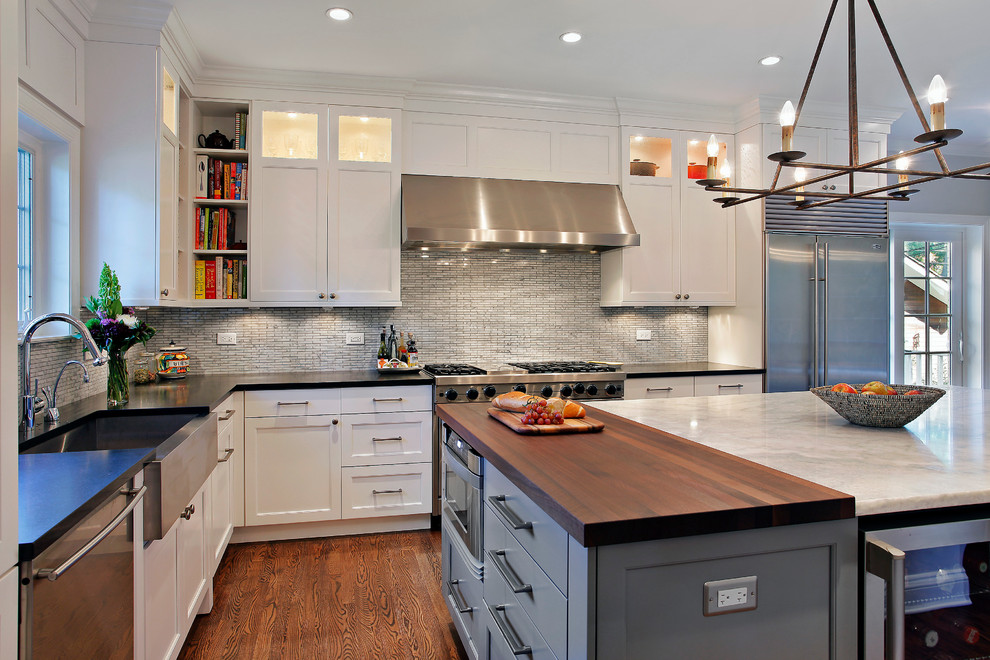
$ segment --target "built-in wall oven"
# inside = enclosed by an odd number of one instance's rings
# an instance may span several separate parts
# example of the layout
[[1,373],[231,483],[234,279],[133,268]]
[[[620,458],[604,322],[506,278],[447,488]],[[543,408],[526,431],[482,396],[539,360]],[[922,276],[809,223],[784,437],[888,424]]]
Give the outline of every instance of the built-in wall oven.
[[963,660],[990,657],[990,519],[977,519],[914,526],[892,529],[864,529],[861,625],[861,657],[865,660]]

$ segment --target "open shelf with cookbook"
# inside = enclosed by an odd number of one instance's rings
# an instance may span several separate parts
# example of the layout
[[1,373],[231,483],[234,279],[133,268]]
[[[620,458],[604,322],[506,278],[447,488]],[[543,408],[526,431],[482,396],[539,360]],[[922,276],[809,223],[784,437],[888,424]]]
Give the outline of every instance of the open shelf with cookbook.
[[249,205],[248,174],[250,161],[248,128],[249,124],[249,101],[193,99],[191,114],[191,196],[188,228],[188,244],[193,257],[190,261],[192,287],[186,304],[193,306],[241,306],[248,303],[248,242]]

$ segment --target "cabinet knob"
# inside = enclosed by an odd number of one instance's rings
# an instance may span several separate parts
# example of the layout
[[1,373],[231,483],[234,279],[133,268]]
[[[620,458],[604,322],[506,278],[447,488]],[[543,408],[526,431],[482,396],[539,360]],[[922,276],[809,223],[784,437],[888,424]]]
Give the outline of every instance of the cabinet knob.
[[686,300],[690,298],[690,295],[688,294],[684,294],[683,298]]
[[334,293],[331,293],[329,297],[331,298],[329,299],[336,299],[337,297],[338,296]]
[[169,289],[166,288],[161,291],[161,295],[167,297],[169,294]]
[[675,299],[680,300],[681,298],[681,294],[677,293],[679,294],[675,294]]
[[184,520],[190,520],[192,516],[195,512],[195,505],[188,505],[183,511],[180,515]]
[[828,186],[827,184],[823,184],[822,189],[823,190],[827,191],[828,190]]
[[332,422],[333,425],[337,425],[339,424],[339,420],[337,419],[333,419]]
[[834,184],[829,187],[830,190],[835,190],[836,188],[836,186]]
[[319,300],[320,298],[321,300],[326,298],[326,294],[324,293],[320,293],[318,296]]

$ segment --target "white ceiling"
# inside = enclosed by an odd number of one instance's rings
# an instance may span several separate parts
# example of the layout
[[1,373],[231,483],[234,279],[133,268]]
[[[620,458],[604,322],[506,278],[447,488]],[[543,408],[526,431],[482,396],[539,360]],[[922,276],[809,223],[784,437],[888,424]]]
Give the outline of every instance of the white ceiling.
[[[583,96],[612,97],[736,106],[761,94],[798,99],[829,6],[828,0],[709,0],[703,3],[684,0],[499,0],[288,0],[176,0],[175,7],[206,67],[254,68],[374,76]],[[932,75],[940,72],[950,89],[946,123],[967,131],[948,151],[970,154],[990,154],[990,58],[983,46],[990,15],[988,0],[876,0],[922,106],[927,113],[926,91]],[[890,148],[904,149],[921,129],[864,0],[857,2],[860,105],[902,108],[906,114],[895,125]],[[811,100],[846,103],[846,0],[841,0],[811,92]],[[354,19],[341,23],[327,19],[323,12],[334,5],[353,10]],[[572,29],[586,37],[576,45],[563,44],[557,36]],[[776,67],[761,67],[756,60],[770,53],[784,56]]]

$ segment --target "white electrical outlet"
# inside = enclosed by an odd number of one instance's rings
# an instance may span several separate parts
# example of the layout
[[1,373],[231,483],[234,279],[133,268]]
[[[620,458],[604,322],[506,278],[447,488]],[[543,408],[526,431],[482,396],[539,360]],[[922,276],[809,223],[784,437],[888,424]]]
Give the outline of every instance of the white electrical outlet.
[[236,333],[232,332],[221,332],[217,334],[217,345],[237,345]]
[[704,616],[713,616],[737,612],[753,610],[757,608],[757,576],[742,577],[708,582],[704,583],[704,605],[703,612]]
[[364,345],[364,333],[347,332],[346,334],[345,343],[348,345]]
[[648,329],[637,329],[636,334],[636,341],[648,341],[652,340],[652,330]]

